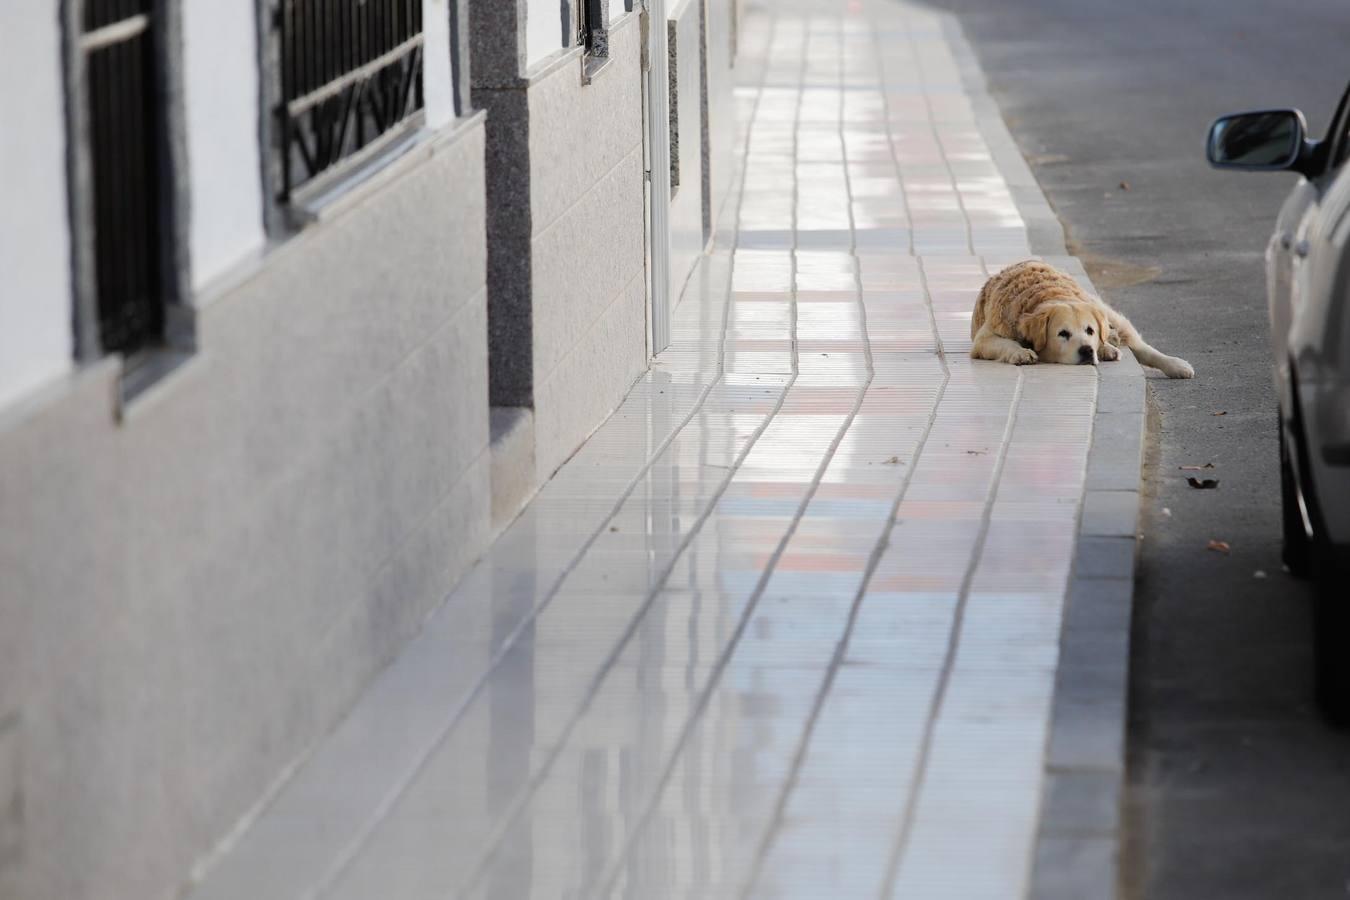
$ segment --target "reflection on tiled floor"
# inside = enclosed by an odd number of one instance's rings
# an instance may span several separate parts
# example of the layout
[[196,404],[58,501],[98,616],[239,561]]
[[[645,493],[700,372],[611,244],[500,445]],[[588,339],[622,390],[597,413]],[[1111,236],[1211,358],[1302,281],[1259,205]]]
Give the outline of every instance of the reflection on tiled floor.
[[1061,610],[1083,482],[1096,382],[1092,368],[975,364],[967,357],[969,312],[986,273],[1028,253],[1022,222],[981,138],[936,18],[904,7],[870,3],[867,14],[824,0],[811,12],[757,9],[744,24],[738,72],[744,171],[719,244],[676,312],[672,343],[609,421],[545,487],[350,718],[199,888],[197,898],[564,898],[881,897],[1017,898],[1024,893],[1035,832]]

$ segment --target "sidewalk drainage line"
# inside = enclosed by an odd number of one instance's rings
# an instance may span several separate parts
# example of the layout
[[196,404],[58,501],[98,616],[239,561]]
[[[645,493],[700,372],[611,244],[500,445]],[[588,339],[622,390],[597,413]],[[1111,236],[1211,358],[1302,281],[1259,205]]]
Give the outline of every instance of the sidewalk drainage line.
[[1020,367],[1017,371],[1017,380],[998,457],[993,471],[978,534],[960,589],[937,687],[929,708],[926,725],[915,765],[899,834],[887,866],[882,896],[889,897],[894,893],[895,884],[913,829],[919,798],[922,792],[937,724],[954,668],[972,584],[980,563],[992,518],[1001,478],[1017,419],[1025,381],[1025,374]]
[[[879,564],[889,546],[900,507],[912,482],[935,422],[950,379],[950,373],[942,349],[925,282],[924,297],[929,309],[936,352],[944,373],[924,428],[892,504],[881,532],[870,553],[846,619],[843,631],[829,662],[824,679],[814,699],[767,828],[757,848],[750,873],[739,895],[742,899],[751,897],[778,836],[793,792],[798,784],[816,727],[848,650],[862,605]],[[851,180],[849,186],[851,233],[854,249],[855,284],[866,350],[869,384],[874,376],[871,345],[866,323],[866,307],[862,281],[861,264],[856,252],[856,227],[853,223]],[[842,139],[844,122],[841,108],[840,130]],[[841,54],[841,85],[843,67]]]
[[848,146],[845,136],[845,111],[846,95],[844,90],[846,68],[845,64],[846,46],[844,31],[841,27],[839,43],[839,90],[840,98],[838,124],[840,145],[843,158],[843,171],[847,199],[850,236],[849,249],[852,259],[855,288],[857,293],[861,332],[863,336],[865,364],[869,379],[874,377],[874,357],[867,328],[866,307],[857,239],[857,222],[854,206],[854,195],[852,178],[849,172],[849,157]]
[[[661,570],[651,588],[589,684],[581,704],[569,719],[540,768],[517,797],[486,844],[487,849],[467,881],[455,893],[461,894],[475,888],[497,856],[500,847],[516,821],[531,802],[570,740],[570,736],[590,708],[601,687],[689,547],[717,506],[743,463],[783,406],[786,398],[797,378],[795,294],[794,289],[792,325],[793,371],[782,387],[774,406],[748,438],[729,470],[674,552],[668,565]],[[724,376],[726,334],[734,293],[735,252],[739,246],[739,217],[745,193],[745,180],[743,170],[739,188],[736,237],[731,246],[732,260],[726,302],[724,306],[719,345],[719,379]],[[754,105],[749,115],[745,143],[747,160],[750,139],[763,95],[768,69],[766,64]],[[777,18],[771,20],[769,40],[771,45],[777,26]],[[541,604],[525,624],[533,621],[546,604]],[[495,655],[488,673],[495,667],[501,654]],[[511,642],[521,629],[523,625],[512,632]],[[475,696],[481,689],[481,683],[474,688]]]
[[[684,724],[648,803],[629,834],[613,864],[601,881],[600,897],[607,895],[613,887],[624,861],[651,818],[693,732],[703,722],[702,717],[720,681],[721,676],[728,665],[780,561],[817,489],[864,402],[873,377],[869,374],[862,386],[852,408],[826,450],[787,530],[770,556],[726,644],[714,664],[706,683]],[[791,391],[791,383],[784,396]]]
[[944,372],[945,377],[950,377],[950,371],[947,363],[945,347],[936,320],[936,315],[932,300],[926,269],[923,257],[916,254],[915,258],[926,307],[928,311],[935,344],[936,352]]
[[[703,715],[762,597],[817,490],[864,402],[874,377],[869,353],[868,373],[857,394],[853,406],[828,446],[788,528],[767,561],[726,644],[715,661],[704,686],[685,721],[647,803],[625,839],[621,848],[600,880],[600,892],[595,896],[607,896],[613,889],[634,846],[650,821],[694,731],[704,723]],[[794,190],[794,226],[792,312],[794,374],[783,399],[790,392],[797,377],[797,315],[796,256],[798,252],[796,201],[798,191]],[[794,127],[794,161],[797,156],[801,105],[804,98],[805,53],[799,76],[797,118]],[[855,283],[861,285],[855,259]],[[868,342],[863,318],[864,342]],[[861,289],[858,306],[862,307]]]
[[909,255],[918,258],[914,238],[914,220],[904,175],[896,145],[894,124],[885,102],[886,93],[883,87],[886,83],[886,75],[880,33],[876,26],[875,20],[869,20],[876,63],[875,70],[877,74],[878,93],[882,96],[882,107],[886,110],[886,137],[900,190],[902,204],[905,211],[908,248]]
[[808,717],[807,723],[774,812],[770,827],[758,850],[750,878],[740,896],[744,898],[751,895],[782,822],[791,793],[795,788],[817,723],[847,651],[862,604],[876,570],[890,545],[890,537],[896,521],[899,508],[904,499],[935,423],[950,377],[944,374],[926,424],[898,493],[891,506],[888,519],[878,540],[873,547],[863,574],[863,579],[850,608],[843,633],[830,662],[824,682],[818,692]]
[[961,212],[965,228],[968,248],[972,256],[976,255],[973,238],[973,227],[956,177],[936,123],[932,101],[928,88],[928,82],[923,63],[915,41],[910,23],[905,21],[905,34],[911,48],[920,85],[920,92],[923,96],[929,128],[943,162],[944,167],[951,182],[956,201]]
[[[731,262],[726,279],[717,355],[717,366],[708,384],[699,395],[690,410],[655,450],[626,486],[610,511],[564,568],[544,597],[505,638],[483,671],[405,778],[389,791],[379,804],[369,822],[337,856],[334,862],[314,884],[299,895],[299,900],[316,900],[324,895],[348,869],[371,837],[427,766],[435,754],[486,686],[488,679],[525,631],[551,603],[564,583],[662,456],[701,411],[711,393],[725,378],[725,350],[734,286],[735,252],[739,244],[739,220],[745,192],[744,163],[738,185],[736,238],[730,249]],[[758,112],[766,78],[761,74],[761,83],[747,121],[752,126]],[[751,446],[779,408],[791,382],[784,386],[778,405],[752,437],[747,447]],[[655,595],[655,590],[640,608],[636,618],[640,620]],[[684,548],[683,543],[673,557],[671,565],[661,580],[669,575]],[[719,497],[739,464],[738,459],[718,493]],[[770,24],[770,43],[777,25],[775,18]],[[745,144],[747,157],[751,127],[747,127]],[[625,632],[620,643],[625,643],[636,627]],[[690,535],[696,534],[703,521],[699,519]],[[605,671],[613,662],[608,658],[603,665]],[[708,508],[709,513],[716,502],[715,498]]]

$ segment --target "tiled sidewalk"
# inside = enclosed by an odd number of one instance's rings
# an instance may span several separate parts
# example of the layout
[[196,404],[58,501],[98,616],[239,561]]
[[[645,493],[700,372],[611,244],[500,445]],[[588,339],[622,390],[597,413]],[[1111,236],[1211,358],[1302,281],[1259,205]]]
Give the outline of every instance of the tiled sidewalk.
[[199,885],[194,898],[551,898],[893,897],[1016,898],[1026,894],[1035,843],[1063,604],[1083,490],[1097,379],[1091,368],[978,364],[967,358],[972,302],[986,274],[1029,253],[1022,220],[980,134],[937,18],[906,6],[798,2],[754,9],[743,26],[739,98],[745,154],[738,209],[676,314],[672,343],[612,417],[546,486],[351,715]]

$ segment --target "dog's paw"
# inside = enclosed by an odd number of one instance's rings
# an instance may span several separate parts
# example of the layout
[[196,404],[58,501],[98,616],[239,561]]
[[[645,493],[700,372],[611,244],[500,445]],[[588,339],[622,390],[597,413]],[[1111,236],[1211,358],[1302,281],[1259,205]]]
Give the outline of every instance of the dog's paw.
[[1104,343],[1098,349],[1097,353],[1099,361],[1115,361],[1119,359],[1120,355],[1119,349],[1115,346],[1109,343]]
[[1177,358],[1170,358],[1162,370],[1169,378],[1180,379],[1189,379],[1193,378],[1195,373],[1193,368],[1187,361]]
[[1039,357],[1035,351],[1029,348],[1018,348],[1017,350],[1009,351],[1003,358],[1003,362],[1015,365],[1024,365],[1036,363]]

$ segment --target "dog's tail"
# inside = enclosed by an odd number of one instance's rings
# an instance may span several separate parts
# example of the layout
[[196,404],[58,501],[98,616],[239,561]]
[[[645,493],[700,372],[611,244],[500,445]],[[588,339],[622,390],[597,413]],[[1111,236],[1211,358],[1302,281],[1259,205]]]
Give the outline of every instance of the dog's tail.
[[1115,344],[1129,347],[1141,364],[1158,369],[1170,378],[1179,378],[1188,379],[1194,377],[1194,368],[1183,359],[1164,354],[1145,342],[1133,325],[1122,315],[1113,309],[1107,308]]

